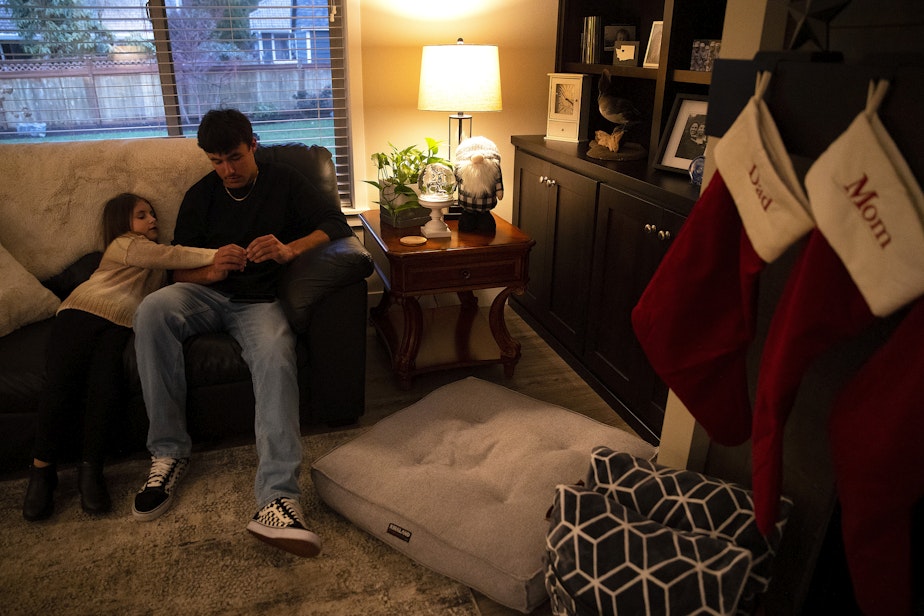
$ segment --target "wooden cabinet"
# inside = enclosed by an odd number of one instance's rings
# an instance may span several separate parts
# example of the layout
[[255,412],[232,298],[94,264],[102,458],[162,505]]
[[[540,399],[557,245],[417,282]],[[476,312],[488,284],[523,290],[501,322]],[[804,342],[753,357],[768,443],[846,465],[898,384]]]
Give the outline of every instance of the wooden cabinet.
[[[694,39],[721,39],[727,0],[560,0],[559,6],[555,72],[591,75],[591,101],[587,133],[579,143],[546,140],[541,136],[513,136],[512,143],[516,146],[513,222],[536,240],[529,266],[530,281],[526,293],[513,303],[638,433],[651,442],[659,441],[668,389],[654,373],[633,332],[630,314],[700,192],[684,174],[658,169],[659,144],[678,94],[707,96],[712,73],[690,71]],[[620,96],[631,101],[643,117],[624,137],[624,142],[639,143],[649,151],[644,159],[632,161],[605,161],[587,157],[588,144],[596,130],[612,131],[613,125],[601,116],[596,102],[600,76],[608,69]],[[638,66],[614,65],[612,52],[603,51],[595,64],[582,63],[582,37],[587,16],[599,16],[602,25],[633,25],[640,46]],[[654,22],[663,22],[657,68],[642,66]]]
[[621,173],[622,163],[603,165],[582,155],[580,145],[545,141],[541,136],[515,136],[514,223],[536,241],[530,257],[528,288],[513,304],[641,436],[654,443],[659,439],[667,390],[650,366],[631,328],[631,312],[691,207],[696,193],[676,175],[670,175],[678,182],[656,184]]
[[[707,95],[712,73],[690,70],[694,40],[722,38],[727,0],[560,0],[556,62],[556,72],[589,74],[595,77],[591,91],[595,102],[597,91],[597,77],[607,68],[615,78],[619,94],[631,101],[642,113],[643,119],[627,136],[628,140],[642,144],[649,149],[648,161],[651,165],[657,157],[659,142],[677,95],[686,94]],[[601,52],[599,64],[582,63],[582,35],[584,18],[588,16],[601,16],[603,24],[624,24],[634,26],[639,44],[639,66],[613,65],[612,52]],[[643,61],[654,21],[663,21],[658,68],[644,68]],[[612,130],[612,124],[605,121],[592,102],[587,139],[591,138],[596,130]]]

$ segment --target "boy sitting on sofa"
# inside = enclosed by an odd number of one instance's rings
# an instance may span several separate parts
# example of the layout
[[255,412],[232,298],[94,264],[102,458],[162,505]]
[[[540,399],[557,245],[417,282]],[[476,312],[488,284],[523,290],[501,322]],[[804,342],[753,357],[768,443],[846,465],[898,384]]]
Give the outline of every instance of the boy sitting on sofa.
[[321,539],[307,528],[300,502],[299,476],[301,453],[294,334],[274,293],[284,265],[309,249],[352,234],[343,212],[319,199],[317,189],[295,170],[283,165],[255,162],[257,143],[249,119],[236,109],[209,110],[198,128],[198,143],[213,165],[213,170],[188,190],[179,210],[174,235],[174,243],[203,248],[231,247],[209,267],[174,272],[174,283],[146,297],[134,318],[135,346],[144,399],[150,423],[147,445],[153,459],[148,479],[135,497],[132,514],[139,520],[152,520],[170,508],[179,482],[188,466],[192,446],[185,419],[186,384],[182,342],[194,334],[227,330],[241,346],[242,356],[252,373],[255,402],[255,426],[258,461],[255,483],[257,511],[246,527],[258,539],[300,556],[316,556],[321,550]]

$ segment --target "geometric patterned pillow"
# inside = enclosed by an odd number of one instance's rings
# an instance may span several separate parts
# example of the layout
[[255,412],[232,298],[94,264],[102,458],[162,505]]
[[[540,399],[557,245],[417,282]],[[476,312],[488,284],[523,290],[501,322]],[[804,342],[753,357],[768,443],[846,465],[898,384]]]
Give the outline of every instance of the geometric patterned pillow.
[[704,534],[678,531],[649,520],[600,493],[581,486],[559,485],[556,491],[546,543],[547,555],[546,584],[555,616],[635,614],[734,614],[751,564],[751,553],[726,541],[712,538]]
[[750,611],[760,594],[766,591],[771,578],[772,562],[793,504],[789,498],[781,497],[778,521],[771,536],[763,536],[756,526],[752,493],[738,485],[691,471],[669,468],[604,447],[598,447],[592,453],[591,465],[586,482],[588,487],[604,494],[649,519],[678,530],[703,533],[711,537],[728,541],[751,552],[753,563],[740,605],[746,611]]

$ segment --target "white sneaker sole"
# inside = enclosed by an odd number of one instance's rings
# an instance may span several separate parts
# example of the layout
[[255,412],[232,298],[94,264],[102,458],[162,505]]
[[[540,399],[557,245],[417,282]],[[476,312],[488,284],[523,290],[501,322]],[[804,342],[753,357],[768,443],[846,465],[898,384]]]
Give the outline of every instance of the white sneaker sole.
[[138,511],[133,504],[132,507],[132,514],[135,519],[145,522],[151,521],[159,517],[168,510],[169,510],[176,496],[172,495],[157,507],[147,512]]
[[245,528],[258,539],[272,546],[301,557],[315,557],[320,553],[322,544],[321,539],[318,535],[308,530],[287,528],[282,529],[267,527],[252,519]]

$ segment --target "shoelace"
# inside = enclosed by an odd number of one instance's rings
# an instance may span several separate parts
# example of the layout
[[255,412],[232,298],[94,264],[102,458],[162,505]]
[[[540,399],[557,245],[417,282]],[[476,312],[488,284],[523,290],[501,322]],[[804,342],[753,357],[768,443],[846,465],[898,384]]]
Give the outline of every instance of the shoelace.
[[147,480],[145,487],[159,487],[164,485],[167,481],[169,475],[179,463],[179,461],[171,458],[155,458],[152,462],[152,467]]
[[279,526],[287,526],[290,522],[294,522],[303,527],[304,525],[297,510],[289,504],[288,499],[281,498],[270,504],[263,513],[259,516],[259,520],[266,525]]

